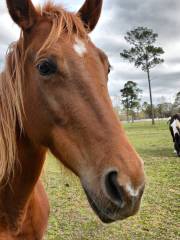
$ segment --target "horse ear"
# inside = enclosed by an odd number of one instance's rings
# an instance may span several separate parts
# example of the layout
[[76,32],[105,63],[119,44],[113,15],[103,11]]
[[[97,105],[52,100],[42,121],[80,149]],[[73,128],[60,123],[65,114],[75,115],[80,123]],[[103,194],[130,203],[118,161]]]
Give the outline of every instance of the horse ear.
[[31,28],[35,23],[38,15],[31,1],[32,0],[6,0],[8,9],[11,16],[14,22],[18,24],[23,30],[27,30]]
[[86,0],[84,4],[80,9],[78,12],[78,14],[81,18],[87,28],[88,28],[89,32],[91,32],[95,27],[98,22],[99,18],[101,13],[103,0]]

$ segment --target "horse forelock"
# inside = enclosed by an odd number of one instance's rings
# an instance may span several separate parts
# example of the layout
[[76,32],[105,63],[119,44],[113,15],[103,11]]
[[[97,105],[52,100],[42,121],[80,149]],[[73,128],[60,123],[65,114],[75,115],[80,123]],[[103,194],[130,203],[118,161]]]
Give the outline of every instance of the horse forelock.
[[64,32],[67,36],[71,37],[69,36],[75,35],[75,39],[77,37],[79,38],[89,40],[87,28],[85,28],[84,24],[81,19],[77,14],[66,11],[63,7],[55,5],[51,2],[47,2],[42,8],[37,8],[37,10],[42,17],[44,17],[52,23],[52,27],[48,37],[38,52],[37,55],[38,57],[44,50],[46,51],[63,36]]

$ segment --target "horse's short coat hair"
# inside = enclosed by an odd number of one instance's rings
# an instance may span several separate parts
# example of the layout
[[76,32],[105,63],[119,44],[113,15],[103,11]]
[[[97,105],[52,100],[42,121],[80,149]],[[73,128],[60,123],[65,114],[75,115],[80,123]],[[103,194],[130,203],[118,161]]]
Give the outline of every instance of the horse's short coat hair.
[[[47,151],[50,150],[54,156],[79,177],[91,206],[102,221],[108,223],[133,215],[138,211],[143,193],[145,182],[143,163],[141,159],[129,142],[119,121],[113,110],[107,87],[108,72],[110,67],[107,56],[92,43],[88,35],[95,27],[99,19],[103,0],[86,0],[77,14],[68,12],[61,7],[48,3],[41,8],[35,8],[30,0],[6,0],[11,18],[21,27],[21,34],[19,40],[10,46],[6,59],[5,69],[0,76],[0,210],[0,239],[16,240],[21,239],[31,240],[36,239],[42,239],[47,225],[49,210],[48,200],[40,179],[39,180]],[[82,52],[78,52],[76,47],[80,43],[86,50]]]

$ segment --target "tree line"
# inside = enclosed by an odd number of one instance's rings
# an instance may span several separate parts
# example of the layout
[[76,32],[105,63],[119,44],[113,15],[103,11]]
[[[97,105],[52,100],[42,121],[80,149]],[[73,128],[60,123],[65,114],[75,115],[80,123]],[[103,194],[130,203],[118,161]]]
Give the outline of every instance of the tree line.
[[[146,102],[141,103],[141,95],[143,91],[139,88],[137,83],[132,81],[127,81],[129,82],[125,83],[124,88],[120,90],[121,96],[120,100],[123,107],[124,113],[125,111],[127,121],[134,121],[135,119],[144,118],[151,118],[152,116],[152,107],[153,109],[154,118],[167,118],[178,112],[180,112],[180,91],[177,93],[175,99],[173,103],[168,102],[162,97],[162,102],[156,105],[151,105],[150,103]],[[118,105],[117,103],[116,110],[118,111],[120,110]]]

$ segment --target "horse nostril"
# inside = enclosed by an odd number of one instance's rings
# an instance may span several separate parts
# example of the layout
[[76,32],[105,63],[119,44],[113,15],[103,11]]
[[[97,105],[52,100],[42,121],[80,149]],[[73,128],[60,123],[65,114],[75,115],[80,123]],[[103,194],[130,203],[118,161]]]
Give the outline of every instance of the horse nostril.
[[120,207],[122,206],[123,202],[123,189],[119,184],[117,179],[118,175],[118,172],[116,171],[112,171],[110,172],[106,175],[105,180],[106,191],[112,202],[113,202]]

